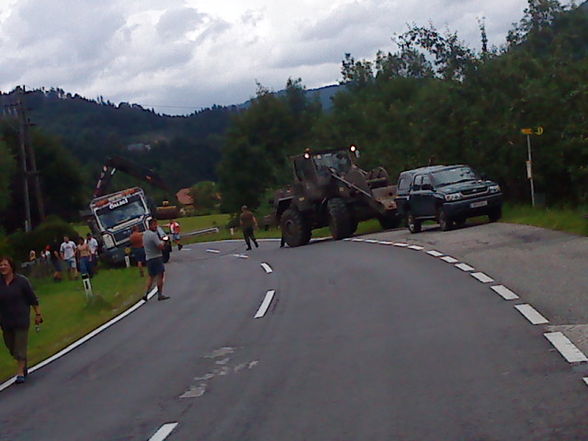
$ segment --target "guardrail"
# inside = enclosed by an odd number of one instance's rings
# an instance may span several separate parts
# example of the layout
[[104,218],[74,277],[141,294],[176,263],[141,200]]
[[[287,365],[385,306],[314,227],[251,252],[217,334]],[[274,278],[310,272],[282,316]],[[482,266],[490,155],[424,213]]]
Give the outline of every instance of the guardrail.
[[211,233],[217,233],[220,231],[218,227],[214,227],[212,228],[211,228],[200,230],[195,231],[183,234],[181,234],[181,237],[188,237],[202,234]]

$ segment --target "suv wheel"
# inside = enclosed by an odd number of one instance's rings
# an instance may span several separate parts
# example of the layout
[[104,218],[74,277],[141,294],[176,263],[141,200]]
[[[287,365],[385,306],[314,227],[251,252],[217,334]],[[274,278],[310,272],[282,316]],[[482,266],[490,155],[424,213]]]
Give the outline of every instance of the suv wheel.
[[310,240],[311,234],[311,230],[303,214],[294,208],[287,208],[282,215],[280,224],[283,237],[287,244],[291,247],[295,247],[307,244]]
[[497,207],[492,209],[491,210],[488,214],[489,220],[491,222],[497,222],[502,216],[502,211],[501,207]]
[[439,213],[438,220],[440,227],[442,231],[448,231],[452,229],[453,225],[453,220],[447,215],[443,209],[441,209]]
[[407,218],[407,223],[408,229],[412,234],[421,232],[422,225],[420,220],[415,219],[414,215],[413,214],[409,212]]
[[329,226],[332,236],[336,241],[350,236],[353,234],[352,227],[353,227],[352,222],[351,215],[343,199],[339,198],[334,198],[327,201],[327,206],[329,221]]
[[466,218],[460,217],[454,220],[456,227],[460,228],[464,226],[466,222]]

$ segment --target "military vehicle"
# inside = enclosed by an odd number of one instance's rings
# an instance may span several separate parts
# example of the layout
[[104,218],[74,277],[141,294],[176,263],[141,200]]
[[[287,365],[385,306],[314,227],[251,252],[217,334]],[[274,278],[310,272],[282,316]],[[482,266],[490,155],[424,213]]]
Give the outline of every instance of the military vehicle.
[[354,145],[347,149],[338,149],[315,151],[308,149],[303,154],[291,157],[294,181],[289,187],[277,191],[273,201],[274,209],[274,222],[280,225],[284,240],[289,246],[294,247],[308,244],[313,229],[329,226],[333,238],[337,240],[351,236],[357,229],[358,222],[374,218],[378,218],[384,228],[393,228],[399,226],[400,220],[395,201],[396,187],[391,184],[386,170],[382,167],[367,172],[358,167],[354,160],[359,157],[359,151]]

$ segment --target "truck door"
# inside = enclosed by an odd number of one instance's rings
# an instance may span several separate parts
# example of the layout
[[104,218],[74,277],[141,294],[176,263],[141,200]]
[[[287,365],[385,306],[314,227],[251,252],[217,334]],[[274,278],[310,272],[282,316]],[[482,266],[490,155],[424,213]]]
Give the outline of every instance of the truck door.
[[415,217],[427,217],[434,216],[434,198],[430,178],[426,175],[417,175],[414,180],[410,193],[410,209]]

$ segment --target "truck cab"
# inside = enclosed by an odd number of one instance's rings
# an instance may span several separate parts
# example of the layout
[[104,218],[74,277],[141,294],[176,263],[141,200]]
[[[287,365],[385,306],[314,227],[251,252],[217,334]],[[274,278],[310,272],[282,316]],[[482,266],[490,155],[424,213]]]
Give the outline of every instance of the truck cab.
[[98,240],[101,246],[101,257],[108,262],[116,264],[123,262],[126,254],[125,250],[129,247],[129,237],[134,226],[138,226],[140,231],[144,231],[147,227],[147,218],[152,215],[152,210],[143,190],[137,186],[128,189],[96,198],[91,201],[87,221],[94,235]]

